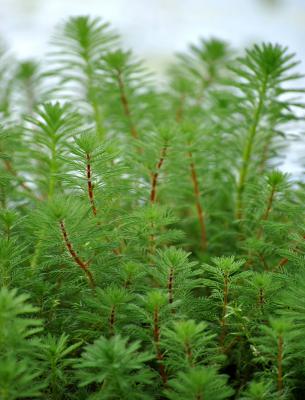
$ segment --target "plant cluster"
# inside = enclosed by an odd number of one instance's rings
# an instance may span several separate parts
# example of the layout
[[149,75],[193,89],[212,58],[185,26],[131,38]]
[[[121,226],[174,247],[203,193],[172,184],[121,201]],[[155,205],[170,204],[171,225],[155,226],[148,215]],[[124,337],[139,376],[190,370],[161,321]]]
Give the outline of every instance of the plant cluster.
[[122,49],[118,34],[102,19],[76,15],[58,25],[45,61],[40,64],[32,60],[19,62],[2,46],[0,53],[0,160],[1,164],[0,179],[0,400],[28,399],[209,400],[233,399],[248,400],[303,399],[305,391],[305,240],[305,188],[303,182],[280,171],[279,167],[290,143],[298,137],[304,117],[299,74],[294,70],[298,63],[285,47],[268,43],[252,45],[240,57],[224,42],[218,39],[201,40],[179,55],[169,69],[167,84],[161,86],[140,60],[129,50]]

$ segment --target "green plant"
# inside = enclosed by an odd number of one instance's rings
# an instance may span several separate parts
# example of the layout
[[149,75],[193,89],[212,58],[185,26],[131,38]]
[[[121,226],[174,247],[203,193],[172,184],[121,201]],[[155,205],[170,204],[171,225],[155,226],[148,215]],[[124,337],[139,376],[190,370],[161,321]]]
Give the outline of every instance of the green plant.
[[151,384],[153,373],[147,368],[145,368],[144,363],[150,360],[153,356],[145,352],[139,353],[140,344],[136,342],[127,345],[127,338],[124,339],[119,336],[108,339],[101,337],[86,348],[77,366],[79,373],[80,386],[85,386],[93,382],[98,383],[97,392],[93,398],[142,399],[149,398],[141,387]]
[[304,107],[295,57],[280,45],[267,43],[253,45],[238,58],[227,43],[215,38],[200,41],[178,55],[168,72],[167,84],[159,85],[143,63],[129,50],[122,48],[117,34],[102,19],[74,15],[57,27],[46,59],[39,64],[34,60],[18,62],[4,50],[0,50],[0,359],[0,399],[28,398],[80,400],[87,399],[192,399],[197,400],[238,399],[242,400],[301,399],[304,393],[305,311],[304,257],[305,245],[304,209],[305,187],[302,180],[281,171],[281,162],[289,145],[303,129]]

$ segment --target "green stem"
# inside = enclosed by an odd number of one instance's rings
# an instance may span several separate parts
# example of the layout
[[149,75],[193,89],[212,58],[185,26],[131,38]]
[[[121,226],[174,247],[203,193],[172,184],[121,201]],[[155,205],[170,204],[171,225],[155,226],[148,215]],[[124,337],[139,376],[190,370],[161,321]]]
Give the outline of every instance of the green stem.
[[57,153],[56,150],[56,146],[53,142],[53,145],[51,150],[51,154],[50,173],[49,182],[48,195],[48,199],[50,199],[53,197],[54,193],[55,186],[56,180],[57,167],[56,162]]
[[93,114],[93,118],[95,123],[97,136],[98,136],[101,141],[104,137],[104,133],[105,134],[103,123],[101,109],[99,104],[96,98],[96,91],[94,85],[94,72],[92,67],[90,64],[89,57],[86,53],[85,58],[86,64],[87,62],[86,72],[88,79],[88,89],[87,87],[88,93],[87,100],[90,104],[92,108]]
[[256,109],[254,114],[253,123],[250,127],[249,131],[246,145],[243,152],[242,166],[240,172],[237,190],[237,208],[236,215],[238,219],[242,219],[243,203],[243,194],[245,187],[246,182],[248,175],[249,166],[252,154],[253,146],[259,123],[261,116],[261,114],[265,99],[267,87],[267,80],[268,76],[266,76],[262,84],[259,96],[259,101]]

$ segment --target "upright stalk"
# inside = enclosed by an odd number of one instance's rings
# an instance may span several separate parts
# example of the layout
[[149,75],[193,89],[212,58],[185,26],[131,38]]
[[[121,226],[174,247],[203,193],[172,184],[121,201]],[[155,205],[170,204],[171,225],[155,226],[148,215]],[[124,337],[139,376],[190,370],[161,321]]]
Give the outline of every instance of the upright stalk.
[[[281,259],[278,264],[272,271],[273,271],[278,268],[281,267],[282,267],[287,264],[289,260],[287,260],[289,259],[285,257]],[[298,248],[296,245],[294,248],[294,251],[297,251],[298,249]],[[304,239],[305,239],[305,234],[301,237]]]
[[12,163],[8,160],[3,160],[4,162],[5,168],[10,174],[14,176],[20,186],[25,190],[26,190],[29,195],[37,200],[41,200],[42,199],[35,194],[34,194],[31,188],[25,183],[23,179],[19,177],[17,173],[13,167]]
[[156,167],[156,170],[152,176],[151,188],[150,195],[150,200],[151,204],[155,203],[156,199],[157,186],[159,174],[165,158],[167,149],[166,145],[164,145],[163,149],[162,147],[161,155]]
[[117,74],[117,80],[119,88],[120,94],[120,99],[123,109],[125,115],[128,121],[130,132],[131,134],[135,139],[138,138],[138,133],[132,118],[128,99],[126,94],[125,85],[120,71],[118,71]]
[[277,365],[277,372],[278,370],[277,377],[277,388],[279,393],[281,393],[283,390],[283,339],[282,335],[279,335],[278,340],[278,346]]
[[240,171],[238,184],[237,189],[237,196],[236,217],[241,220],[243,212],[243,195],[248,174],[249,167],[251,159],[254,142],[256,135],[265,99],[267,88],[267,79],[268,77],[267,74],[262,84],[261,90],[259,94],[259,101],[254,113],[253,123],[250,127],[245,148],[244,149],[242,161],[242,166]]
[[87,181],[88,195],[92,210],[94,216],[98,215],[97,214],[97,210],[95,205],[93,187],[92,182],[91,163],[91,159],[90,154],[87,153],[86,155],[87,163],[86,169]]
[[173,268],[170,268],[168,279],[168,286],[167,284],[168,290],[168,294],[169,304],[172,304],[173,302],[173,292],[174,276],[174,272]]
[[[194,192],[195,202],[200,228],[201,242],[201,246],[204,251],[207,247],[207,239],[205,223],[204,215],[200,200],[200,192],[197,174],[196,168],[193,159],[192,151],[188,151],[188,155],[190,159],[190,164],[191,176],[193,187]],[[185,94],[181,94],[179,102],[179,106],[176,112],[176,122],[179,123],[181,122],[183,118],[185,99]]]
[[110,315],[109,319],[109,323],[110,335],[113,336],[114,334],[115,315],[115,306],[112,306]]
[[193,359],[193,355],[191,346],[189,342],[187,341],[185,341],[184,346],[185,354],[188,361],[190,367],[192,367],[194,366]]
[[64,222],[63,220],[60,220],[59,225],[60,223],[60,227],[64,241],[66,247],[71,257],[76,264],[83,270],[87,277],[90,285],[93,289],[95,286],[95,282],[92,274],[88,267],[88,263],[84,262],[76,252],[73,247],[72,244],[69,239]]
[[[276,190],[275,186],[272,186],[272,187],[268,200],[266,209],[264,213],[261,218],[261,221],[267,221],[269,217],[272,207],[275,194]],[[262,235],[263,231],[263,229],[261,226],[257,234],[257,238],[260,239]]]
[[88,79],[88,96],[87,94],[88,101],[91,105],[93,113],[93,116],[98,137],[102,140],[104,136],[104,128],[101,116],[101,111],[100,106],[96,98],[94,84],[94,74],[92,66],[90,65],[89,58],[88,54],[86,53],[84,57],[87,64],[86,71],[86,72]]
[[181,94],[181,95],[179,99],[179,103],[178,107],[176,111],[176,117],[175,115],[176,121],[176,122],[180,123],[183,117],[184,109],[185,98],[185,94]]
[[220,323],[221,326],[220,341],[221,348],[224,348],[224,344],[226,333],[226,318],[228,302],[228,274],[226,271],[224,279],[223,300],[222,315],[222,317]]
[[56,144],[53,140],[51,152],[50,169],[49,187],[48,190],[48,197],[49,199],[53,197],[55,188],[56,178],[57,169],[56,160],[57,155],[56,148]]
[[156,351],[156,357],[159,363],[159,369],[160,375],[164,385],[167,383],[167,376],[163,362],[163,355],[160,349],[160,337],[159,316],[159,311],[158,307],[154,307],[153,326],[153,334]]
[[197,174],[191,150],[190,152],[189,150],[190,165],[191,175],[193,186],[195,201],[200,228],[201,240],[201,245],[203,250],[205,250],[207,246],[207,239],[205,223],[204,215],[200,199],[200,192]]

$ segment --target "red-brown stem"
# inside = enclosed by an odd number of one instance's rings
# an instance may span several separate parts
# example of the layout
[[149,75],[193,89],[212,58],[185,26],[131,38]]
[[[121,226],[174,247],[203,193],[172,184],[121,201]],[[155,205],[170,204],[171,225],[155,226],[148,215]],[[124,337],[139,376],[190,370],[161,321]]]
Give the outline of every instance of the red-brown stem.
[[156,200],[156,194],[158,178],[159,174],[165,158],[166,156],[166,151],[167,149],[165,145],[162,149],[160,158],[157,164],[156,168],[156,172],[152,175],[152,179],[150,197],[150,202],[153,204]]
[[[272,208],[275,192],[275,187],[273,186],[270,194],[268,200],[266,209],[260,219],[262,221],[267,221],[269,217]],[[253,254],[250,253],[249,258],[246,263],[244,267],[249,267],[253,262]],[[257,239],[260,239],[263,233],[263,227],[261,226],[258,230],[256,235]],[[258,255],[263,264],[265,270],[268,270],[268,267],[264,258],[262,255]]]
[[179,99],[179,105],[176,112],[176,122],[181,122],[183,115],[184,109],[185,95],[183,94],[182,93]]
[[205,250],[207,246],[206,228],[205,226],[204,215],[202,207],[200,201],[200,191],[199,186],[196,169],[193,160],[192,152],[190,150],[188,154],[189,155],[190,161],[191,176],[192,180],[195,198],[195,202],[200,226],[201,236],[201,244],[203,249]]
[[155,307],[154,312],[154,322],[153,333],[156,350],[156,357],[159,363],[159,369],[160,375],[164,385],[167,383],[167,376],[163,362],[163,354],[161,353],[160,346],[160,338],[159,317],[159,312],[158,307]]
[[223,299],[222,317],[220,323],[221,327],[220,340],[221,347],[223,348],[226,334],[226,322],[225,320],[227,311],[228,299],[228,275],[226,272],[224,279]]
[[78,255],[74,249],[69,239],[64,222],[63,220],[60,220],[60,226],[64,241],[67,249],[70,255],[76,264],[83,270],[87,277],[90,285],[93,289],[95,286],[95,282],[93,276],[91,272],[88,268],[88,263],[84,262]]
[[[276,267],[274,267],[272,271],[273,271],[287,264],[288,260],[289,262],[288,258],[282,258]],[[297,245],[294,249],[296,251],[298,249]],[[303,235],[303,239],[305,239],[305,235]]]
[[[261,218],[261,221],[267,221],[269,217],[270,212],[272,207],[275,193],[275,187],[273,186],[269,197],[268,200],[267,206],[265,211]],[[257,236],[258,240],[261,236],[263,232],[262,226],[257,234]]]
[[119,70],[117,73],[117,79],[119,87],[120,93],[120,99],[124,112],[124,113],[127,118],[129,125],[131,134],[135,139],[138,138],[138,133],[136,128],[133,122],[128,101],[125,89],[125,85],[120,72]]
[[[92,178],[91,159],[90,154],[87,153],[86,156],[87,162],[86,171],[87,177],[87,181],[88,195],[92,211],[94,216],[98,215],[97,214],[97,209],[95,205],[94,194],[94,188],[92,182]],[[119,255],[120,253],[119,249],[114,249],[112,250],[114,254]],[[100,225],[100,223],[97,224]]]
[[168,280],[168,292],[169,304],[172,304],[173,302],[173,290],[174,276],[174,272],[173,268],[170,268],[170,270]]
[[4,162],[5,167],[8,172],[15,177],[22,188],[24,189],[37,199],[40,200],[41,200],[41,198],[35,195],[30,187],[24,182],[23,182],[22,178],[19,177],[17,173],[14,169],[10,161],[8,160],[3,160]]
[[92,182],[92,178],[90,158],[90,154],[86,153],[87,165],[86,169],[87,175],[87,179],[88,193],[89,199],[94,216],[96,216],[97,212],[94,199],[94,195]]
[[192,350],[190,344],[187,342],[185,342],[185,350],[186,356],[188,360],[190,366],[193,367],[194,365],[193,366],[192,354]]
[[269,271],[269,267],[263,255],[261,254],[259,254],[259,257],[264,267],[265,272],[266,271]]
[[282,392],[283,388],[283,337],[280,335],[278,339],[278,351],[277,362],[278,366],[277,385],[278,392]]
[[223,353],[227,354],[231,349],[241,338],[240,336],[236,336],[223,350]]
[[283,267],[281,266],[287,265],[285,264],[289,261],[288,258],[282,258],[279,263],[278,266],[279,267]]
[[124,284],[124,288],[127,289],[131,283],[131,278],[132,277],[128,276]]
[[115,316],[115,306],[112,306],[112,307],[109,319],[110,334],[113,335],[114,333]]

